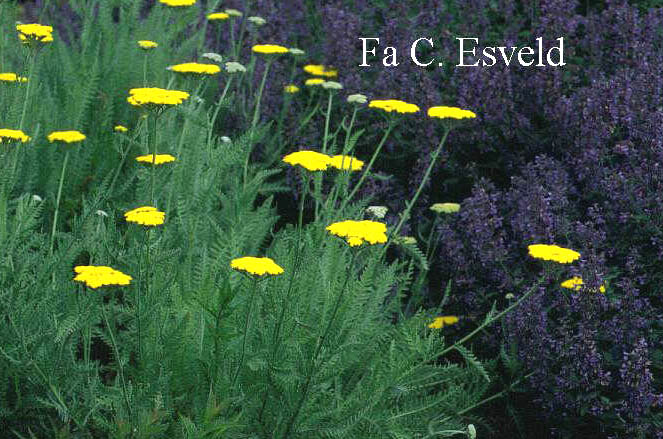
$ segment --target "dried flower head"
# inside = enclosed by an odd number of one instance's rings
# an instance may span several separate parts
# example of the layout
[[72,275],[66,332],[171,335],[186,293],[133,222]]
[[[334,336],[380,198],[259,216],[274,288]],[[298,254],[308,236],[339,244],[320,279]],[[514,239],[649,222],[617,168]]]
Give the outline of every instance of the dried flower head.
[[246,67],[241,64],[237,62],[232,61],[230,62],[226,62],[225,66],[228,73],[242,73],[246,72]]
[[358,104],[358,105],[367,103],[368,100],[366,96],[362,94],[352,94],[347,97],[347,102],[353,104]]
[[284,87],[284,91],[287,93],[292,94],[296,93],[300,91],[299,87],[293,84],[289,84]]
[[290,164],[292,166],[298,165],[310,171],[320,171],[327,170],[330,163],[330,158],[328,155],[313,151],[307,150],[302,151],[298,151],[287,155],[283,158],[283,162]]
[[213,61],[220,64],[223,60],[222,55],[219,54],[214,52],[206,52],[201,55],[201,57],[212,60]]
[[385,206],[370,206],[366,208],[366,211],[378,219],[383,219],[386,215],[389,209]]
[[225,9],[225,13],[232,17],[239,17],[243,16],[243,13],[240,11],[236,9]]
[[233,269],[257,276],[272,275],[278,275],[284,272],[283,268],[276,264],[272,259],[265,257],[240,257],[232,260],[230,265]]
[[294,56],[301,56],[305,55],[306,52],[298,48],[289,48],[289,53]]
[[120,286],[129,285],[132,279],[132,277],[110,267],[106,266],[75,266],[74,269],[76,276],[72,279],[77,282],[81,282],[94,289],[104,286],[109,286],[116,285]]
[[430,208],[430,210],[438,214],[443,213],[454,213],[460,211],[460,204],[456,203],[434,203]]
[[264,18],[257,16],[251,16],[247,18],[247,21],[258,27],[263,25],[266,24],[266,20]]
[[322,83],[322,87],[329,90],[338,90],[343,89],[343,85],[339,83],[334,81],[326,81]]
[[154,226],[163,224],[165,217],[165,213],[157,210],[155,207],[147,206],[143,206],[145,207],[140,207],[127,212],[124,215],[126,221],[148,226]]

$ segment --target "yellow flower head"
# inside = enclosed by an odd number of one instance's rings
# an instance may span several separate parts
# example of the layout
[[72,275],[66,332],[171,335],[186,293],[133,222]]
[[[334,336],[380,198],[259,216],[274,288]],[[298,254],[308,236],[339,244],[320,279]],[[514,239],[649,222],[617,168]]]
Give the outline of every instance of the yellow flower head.
[[272,259],[265,257],[260,258],[256,257],[242,257],[231,260],[230,267],[236,270],[245,272],[249,274],[260,276],[269,275],[278,275],[284,272],[283,268],[276,264]]
[[14,141],[19,141],[25,143],[31,140],[31,137],[27,136],[24,132],[20,130],[6,129],[0,129],[0,143],[10,143]]
[[110,267],[106,266],[77,266],[73,268],[77,274],[73,280],[79,282],[85,283],[89,288],[97,288],[102,286],[119,285],[129,285],[132,277]]
[[430,208],[430,210],[436,213],[454,213],[459,211],[460,209],[460,204],[456,203],[434,203]]
[[554,245],[538,244],[528,245],[529,255],[538,259],[554,261],[560,263],[570,263],[580,258],[581,254],[573,250]]
[[229,18],[231,16],[227,13],[223,12],[215,12],[217,13],[212,13],[207,15],[207,19],[211,21],[225,20]]
[[168,154],[158,154],[156,155],[150,154],[136,157],[136,161],[144,163],[151,164],[159,165],[175,161],[177,159],[173,156]]
[[300,88],[295,85],[291,84],[284,87],[284,91],[287,93],[292,94],[299,92]]
[[261,45],[254,45],[251,50],[256,53],[265,54],[279,54],[288,53],[288,48],[278,45],[266,44]]
[[159,2],[166,5],[170,7],[182,7],[191,6],[195,4],[197,0],[159,0]]
[[[583,284],[583,279],[579,277],[574,277],[572,278],[567,280],[561,283],[562,288],[572,289],[577,291],[581,288],[584,283]],[[602,285],[598,288],[601,293],[605,293],[605,287],[606,286]]]
[[137,43],[141,49],[146,50],[150,50],[158,47],[158,43],[148,40],[139,40]]
[[138,106],[161,106],[170,105],[172,106],[180,104],[189,97],[189,93],[183,91],[160,89],[162,88],[134,88],[129,90],[130,96],[126,99],[131,105]]
[[298,151],[287,155],[283,158],[283,162],[287,163],[293,166],[297,165],[301,166],[309,171],[322,171],[327,170],[331,159],[328,155],[313,151],[305,150],[303,151]]
[[336,78],[338,75],[338,70],[330,68],[324,65],[307,65],[303,67],[304,71],[314,76],[320,76],[330,78]]
[[439,316],[441,317],[436,317],[434,321],[430,324],[429,323],[428,328],[436,329],[440,329],[446,326],[452,325],[458,322],[459,318],[456,316]]
[[217,64],[195,63],[186,63],[174,65],[169,67],[168,69],[174,72],[178,73],[187,74],[208,75],[212,75],[216,74],[220,72],[220,68]]
[[114,131],[117,132],[127,132],[128,130],[128,128],[122,125],[117,125],[114,127]]
[[78,142],[85,140],[86,136],[82,133],[78,131],[72,130],[67,131],[56,131],[49,134],[47,138],[51,143],[57,141],[69,143]]
[[351,156],[343,155],[336,155],[330,158],[330,166],[340,170],[358,171],[362,169],[364,162]]
[[48,43],[53,42],[52,32],[54,27],[40,24],[17,24],[16,27],[20,40],[27,44],[31,42]]
[[0,73],[0,81],[7,82],[27,82],[28,78],[19,76],[15,73]]
[[376,108],[381,109],[389,113],[393,111],[400,113],[415,113],[420,111],[420,109],[417,105],[408,103],[403,101],[390,99],[392,100],[372,100],[369,104],[369,108]]
[[353,247],[361,245],[365,243],[374,244],[383,243],[387,243],[386,228],[386,224],[368,220],[357,221],[353,220],[347,220],[329,225],[326,229],[331,234],[345,239],[348,244]]
[[307,86],[315,86],[323,84],[325,82],[323,79],[319,78],[313,78],[305,80],[305,84]]
[[155,207],[147,206],[143,206],[145,207],[140,207],[127,212],[124,215],[126,221],[148,226],[154,226],[163,224],[165,217],[165,213],[157,210]]
[[468,110],[464,110],[456,107],[436,106],[428,109],[428,116],[434,118],[439,118],[444,119],[449,118],[456,119],[475,118],[476,114],[473,112]]

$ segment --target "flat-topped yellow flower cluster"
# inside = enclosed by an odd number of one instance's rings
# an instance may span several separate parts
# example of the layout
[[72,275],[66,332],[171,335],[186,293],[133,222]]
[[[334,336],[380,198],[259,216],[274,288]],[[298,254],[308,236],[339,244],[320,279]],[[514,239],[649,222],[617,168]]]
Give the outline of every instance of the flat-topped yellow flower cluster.
[[260,276],[267,275],[278,275],[284,272],[283,268],[276,264],[272,259],[265,257],[252,257],[248,256],[246,257],[236,258],[231,261],[231,268],[236,270],[245,272],[249,274]]
[[348,244],[352,247],[359,246],[365,243],[372,244],[387,243],[386,224],[368,220],[357,221],[353,220],[345,220],[347,221],[337,222],[330,225],[325,229],[331,234],[345,239]]
[[6,73],[0,73],[0,81],[7,82],[27,82],[29,78],[19,76],[15,73],[12,73],[8,72]]
[[129,90],[130,96],[126,99],[131,105],[138,106],[147,106],[152,105],[156,106],[173,105],[179,105],[185,100],[189,98],[189,93],[183,91],[173,90],[169,90],[153,87],[147,87],[145,88],[134,88]]
[[158,43],[148,40],[139,40],[137,43],[141,49],[146,50],[150,50],[158,47]]
[[52,26],[43,25],[34,23],[32,24],[17,24],[16,29],[18,32],[19,39],[25,43],[35,42],[44,43],[48,43],[53,42],[52,32],[54,31]]
[[195,4],[197,0],[159,0],[159,2],[166,5],[170,7],[182,7],[191,6]]
[[157,154],[155,155],[151,154],[136,157],[136,161],[149,164],[159,165],[167,163],[173,162],[177,159],[175,157],[169,154]]
[[52,144],[54,141],[58,141],[68,143],[80,142],[86,139],[86,136],[82,133],[78,131],[74,130],[70,130],[66,131],[56,131],[49,134],[47,138]]
[[189,63],[185,63],[174,65],[169,67],[169,71],[170,70],[177,73],[189,74],[208,75],[212,75],[216,74],[220,72],[220,67],[215,64],[199,63],[191,62]]
[[322,153],[308,150],[294,152],[283,157],[283,161],[293,166],[300,166],[310,171],[322,171],[327,170],[330,166],[337,169],[355,171],[362,169],[364,162],[351,156],[341,155],[330,156]]
[[369,102],[369,108],[376,108],[381,109],[389,113],[394,111],[398,113],[415,113],[420,111],[420,109],[417,105],[408,103],[400,100],[388,99],[390,100],[373,100]]
[[129,285],[132,277],[110,267],[106,266],[77,266],[73,268],[77,274],[73,280],[79,282],[85,283],[89,288],[98,288],[103,286],[118,285]]
[[530,256],[538,259],[554,261],[560,263],[570,263],[580,258],[580,253],[573,250],[554,245],[540,244],[528,245],[529,254]]
[[324,65],[316,65],[311,64],[303,66],[303,70],[306,72],[314,76],[320,76],[330,78],[336,78],[338,75],[338,70],[329,68]]
[[260,45],[254,45],[251,50],[256,53],[265,54],[279,54],[288,53],[289,49],[283,46],[270,44],[264,44]]
[[476,118],[476,114],[472,111],[461,109],[456,107],[440,106],[436,106],[428,109],[428,113],[427,113],[429,117],[440,118],[444,119],[445,118],[461,119],[470,118]]
[[124,215],[126,221],[148,226],[154,226],[163,224],[165,217],[165,213],[157,210],[155,207],[147,206],[143,206],[145,207],[140,207],[127,212]]
[[21,130],[5,129],[0,129],[0,143],[15,141],[19,141],[23,143],[30,141],[32,139]]

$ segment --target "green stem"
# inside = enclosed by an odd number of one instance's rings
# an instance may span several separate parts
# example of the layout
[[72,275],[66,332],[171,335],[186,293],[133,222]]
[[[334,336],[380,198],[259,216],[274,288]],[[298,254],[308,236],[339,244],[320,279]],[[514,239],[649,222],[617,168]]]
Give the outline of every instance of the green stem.
[[346,197],[339,211],[339,212],[343,212],[344,209],[362,185],[364,181],[368,175],[375,161],[387,139],[389,135],[395,126],[396,122],[394,122],[394,119],[390,119],[386,130],[372,157],[361,176],[360,179],[354,187],[350,194]]
[[[347,189],[351,174],[352,164],[352,158],[349,164],[349,172],[342,172],[338,174],[332,193],[332,196],[329,197],[327,201],[331,200],[331,203],[327,202],[325,205],[325,211],[329,211],[330,207],[328,206],[335,206],[340,192],[342,192],[345,198],[347,195]],[[355,122],[358,106],[355,105],[353,111],[350,123],[347,129],[342,152],[342,155],[345,156],[351,152],[349,146],[350,135]],[[343,169],[344,165],[345,157],[341,160],[341,166]],[[339,179],[341,182],[341,189],[338,188]]]
[[249,302],[247,309],[244,327],[244,334],[242,346],[239,363],[230,386],[231,391],[234,390],[234,386],[239,374],[242,367],[245,354],[246,343],[248,336],[248,330],[250,318],[251,309],[256,290],[257,290],[258,277],[255,277],[252,284],[252,289]]
[[18,130],[22,130],[25,119],[30,93],[33,76],[34,66],[36,58],[36,54],[33,48],[30,48],[30,59],[28,63],[29,68],[28,75],[28,79],[26,87],[26,93],[24,101]]
[[340,293],[334,307],[331,317],[323,334],[319,341],[312,359],[312,371],[307,376],[302,393],[294,413],[289,421],[283,438],[287,439],[292,428],[307,396],[311,381],[315,373],[317,359],[331,328],[332,324],[342,301],[350,276],[350,272],[354,263],[357,253],[357,252],[353,250],[351,259],[346,272],[346,277]]
[[60,181],[59,183],[56,201],[56,205],[51,233],[50,246],[49,254],[52,255],[53,253],[55,234],[57,223],[58,216],[59,212],[59,208],[63,183],[66,169],[69,155],[69,150],[65,151],[65,155],[61,171]]
[[151,186],[150,205],[156,207],[155,192],[156,151],[156,147],[157,123],[157,114],[150,114],[147,119],[148,129],[148,151],[152,154],[151,171]]
[[248,166],[253,146],[253,140],[254,134],[260,115],[261,100],[264,88],[269,71],[272,61],[270,57],[266,62],[265,68],[259,88],[255,106],[254,113],[250,130],[249,140],[247,150],[244,167],[244,187],[246,188],[248,177]]
[[[493,400],[500,398],[510,392],[516,385],[532,376],[535,372],[530,372],[530,373],[510,384],[508,388],[503,390],[468,407],[456,413],[455,416],[459,417]],[[441,424],[444,424],[452,419],[451,415],[438,422]]]
[[133,414],[131,405],[129,400],[128,395],[121,358],[120,359],[119,350],[112,329],[107,317],[105,310],[105,306],[106,305],[102,304],[101,309],[103,318],[109,331],[112,346],[114,350],[115,357],[118,365],[118,371],[122,387],[122,390],[126,406],[131,418],[133,419]]
[[245,8],[244,9],[242,19],[242,23],[241,23],[238,37],[237,46],[234,51],[235,55],[235,60],[237,60],[240,54],[244,36],[246,29],[247,18],[250,13],[251,5],[251,0],[246,0]]
[[[323,138],[322,153],[326,155],[327,149],[327,145],[329,129],[330,119],[333,97],[333,91],[329,90],[328,99],[327,109],[325,117],[325,122]],[[319,206],[321,201],[322,195],[322,173],[316,173],[314,182],[315,186],[315,219],[318,219],[319,210]]]
[[144,56],[143,69],[143,86],[146,87],[147,87],[147,74],[148,56],[148,52],[146,51]]
[[444,145],[450,130],[446,128],[439,145],[432,155],[429,165],[421,181],[413,198],[407,203],[405,211],[401,215],[400,220],[396,227],[389,236],[386,244],[382,247],[380,255],[384,255],[386,252],[390,244],[393,237],[398,235],[402,227],[407,220],[414,205],[418,199],[425,185],[429,178],[438,157]]

